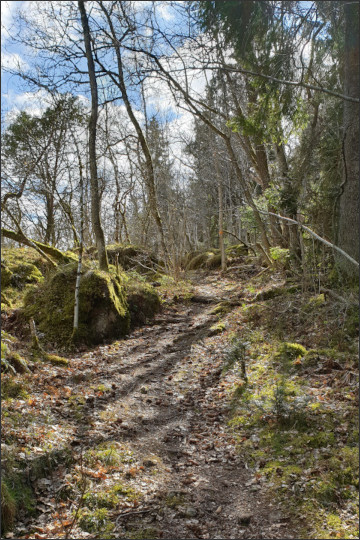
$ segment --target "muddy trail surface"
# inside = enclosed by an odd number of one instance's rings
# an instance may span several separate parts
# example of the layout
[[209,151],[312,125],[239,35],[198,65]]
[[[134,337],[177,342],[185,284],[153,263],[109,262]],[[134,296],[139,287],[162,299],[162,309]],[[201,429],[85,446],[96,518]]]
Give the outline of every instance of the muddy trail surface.
[[[151,325],[136,330],[127,339],[108,346],[103,346],[72,360],[70,371],[55,369],[43,384],[43,399],[58,437],[71,452],[68,463],[59,462],[41,478],[33,479],[33,486],[37,495],[37,517],[19,524],[16,538],[145,538],[185,539],[295,538],[292,526],[284,512],[266,497],[266,485],[260,485],[235,449],[235,441],[226,423],[231,406],[221,390],[221,380],[224,358],[224,344],[212,329],[218,318],[212,311],[219,301],[239,302],[240,285],[211,274],[195,284],[192,301],[167,304]],[[50,389],[55,380],[63,389],[60,396]]]

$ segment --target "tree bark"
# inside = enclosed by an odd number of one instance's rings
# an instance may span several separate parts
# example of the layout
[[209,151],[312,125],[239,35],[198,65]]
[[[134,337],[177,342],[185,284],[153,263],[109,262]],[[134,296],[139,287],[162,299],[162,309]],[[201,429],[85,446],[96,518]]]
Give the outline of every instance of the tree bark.
[[[343,155],[344,163],[342,189],[339,205],[339,222],[337,244],[355,260],[359,261],[359,104],[348,100],[344,104],[344,121]],[[355,99],[359,94],[359,5],[355,3],[348,3],[344,5],[345,19],[345,39],[344,94]],[[347,277],[356,277],[357,274],[353,265],[349,264],[346,259],[337,257],[337,261],[340,269]]]
[[218,158],[216,150],[214,150],[213,155],[216,170],[216,174],[218,183],[218,198],[219,220],[219,244],[221,256],[221,270],[224,271],[226,270],[226,255],[224,242],[223,219],[223,188],[221,175],[219,167]]
[[83,0],[79,0],[78,5],[81,17],[89,76],[91,93],[91,113],[89,121],[89,150],[90,172],[91,207],[92,225],[96,242],[98,255],[99,266],[101,270],[108,271],[108,262],[106,250],[104,233],[102,227],[100,217],[100,202],[98,180],[96,156],[96,139],[98,112],[98,96],[97,85],[94,62],[91,47],[90,32],[88,20]]

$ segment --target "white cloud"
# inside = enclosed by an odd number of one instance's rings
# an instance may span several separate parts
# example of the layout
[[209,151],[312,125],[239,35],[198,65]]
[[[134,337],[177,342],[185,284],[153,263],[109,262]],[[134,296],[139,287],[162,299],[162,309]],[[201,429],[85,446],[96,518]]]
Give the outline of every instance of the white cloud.
[[164,20],[169,21],[174,19],[174,13],[173,15],[170,11],[168,2],[157,2],[156,7],[157,10],[161,16]]
[[3,43],[8,39],[10,30],[13,22],[13,17],[16,12],[24,3],[23,1],[7,1],[1,0],[1,21],[2,43]]
[[40,116],[51,103],[51,99],[45,90],[40,90],[36,92],[27,92],[16,94],[11,88],[7,93],[3,93],[2,97],[5,104],[4,110],[8,110],[5,116],[5,121],[6,125],[11,123],[22,110],[33,116]]
[[3,70],[3,68],[14,69],[18,69],[23,70],[28,68],[28,65],[19,54],[15,53],[2,53],[1,56],[1,66]]

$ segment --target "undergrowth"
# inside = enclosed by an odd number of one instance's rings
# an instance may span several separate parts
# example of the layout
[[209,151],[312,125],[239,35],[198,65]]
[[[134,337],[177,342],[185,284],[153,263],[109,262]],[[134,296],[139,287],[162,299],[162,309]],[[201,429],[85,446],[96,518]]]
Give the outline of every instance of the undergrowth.
[[[265,484],[276,499],[283,502],[299,524],[301,537],[312,538],[358,538],[357,506],[359,481],[358,443],[357,376],[355,370],[354,344],[349,331],[357,325],[358,318],[351,309],[341,313],[339,322],[339,307],[322,296],[293,295],[292,302],[284,296],[246,306],[236,312],[237,322],[241,329],[229,345],[224,361],[223,377],[232,376],[232,412],[229,425],[237,441],[238,449],[247,464],[253,471],[258,482]],[[247,380],[239,371],[239,362],[246,359]],[[335,344],[333,331],[338,339]]]

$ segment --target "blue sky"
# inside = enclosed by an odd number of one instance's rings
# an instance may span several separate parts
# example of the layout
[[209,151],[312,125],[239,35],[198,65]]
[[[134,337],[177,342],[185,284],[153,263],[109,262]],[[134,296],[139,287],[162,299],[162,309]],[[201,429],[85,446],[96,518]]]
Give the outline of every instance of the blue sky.
[[[3,119],[7,112],[11,110],[32,109],[36,112],[42,105],[42,101],[44,98],[44,91],[35,91],[27,86],[24,81],[18,77],[11,75],[2,68],[1,81],[1,89],[2,89],[1,102]],[[12,66],[17,62],[21,60],[27,62],[27,56],[24,46],[12,43],[8,35],[17,30],[12,21],[13,17],[19,9],[26,11],[32,2],[24,1],[11,1],[1,1],[2,34],[2,67],[8,66]],[[160,18],[165,26],[173,23],[174,16],[171,12],[171,5],[160,1],[158,7]],[[149,108],[148,113],[150,116],[156,112],[156,107],[159,103],[159,95],[155,96],[149,102]],[[174,108],[168,107],[167,111],[163,110],[169,122],[178,116]],[[79,93],[84,96],[89,96],[88,88],[83,85],[74,90],[75,94]],[[140,4],[151,4],[151,2],[137,2],[136,4],[141,9]]]

